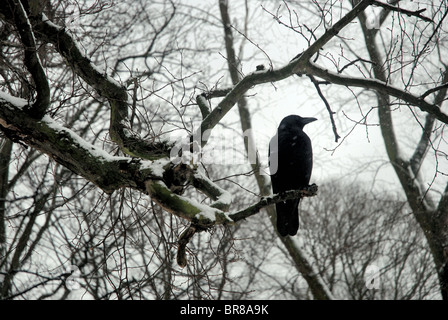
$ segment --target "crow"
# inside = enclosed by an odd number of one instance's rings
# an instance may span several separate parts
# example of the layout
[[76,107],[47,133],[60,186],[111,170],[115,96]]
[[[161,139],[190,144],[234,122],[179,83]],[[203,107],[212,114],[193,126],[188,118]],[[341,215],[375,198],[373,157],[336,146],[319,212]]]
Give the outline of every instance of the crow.
[[[312,147],[310,139],[303,131],[305,125],[318,119],[315,118],[303,118],[297,115],[289,115],[282,120],[279,126],[276,134],[271,140],[269,146],[269,162],[271,181],[274,195],[275,194],[291,190],[298,190],[308,186],[312,170]],[[300,200],[300,198],[283,201],[276,204],[277,220],[277,230],[281,236],[294,235],[297,233],[299,226],[298,207]]]

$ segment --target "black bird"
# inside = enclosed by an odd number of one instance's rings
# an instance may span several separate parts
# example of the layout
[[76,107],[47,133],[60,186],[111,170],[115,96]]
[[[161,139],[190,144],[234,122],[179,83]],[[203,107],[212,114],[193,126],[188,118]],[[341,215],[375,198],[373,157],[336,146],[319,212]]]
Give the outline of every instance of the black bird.
[[[318,119],[315,118],[303,118],[297,115],[291,115],[286,117],[281,121],[276,134],[271,140],[269,146],[269,163],[273,193],[275,194],[291,190],[297,190],[308,186],[312,170],[312,147],[310,139],[303,130],[305,125]],[[276,204],[277,220],[277,229],[281,236],[291,235],[292,236],[297,233],[299,226],[298,207],[300,198],[280,202]]]

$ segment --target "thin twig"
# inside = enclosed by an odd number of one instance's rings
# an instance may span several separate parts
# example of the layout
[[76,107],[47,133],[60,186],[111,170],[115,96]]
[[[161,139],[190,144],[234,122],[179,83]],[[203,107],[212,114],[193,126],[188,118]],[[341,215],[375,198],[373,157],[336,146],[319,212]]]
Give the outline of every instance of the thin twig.
[[323,101],[326,107],[329,114],[333,130],[335,137],[335,142],[337,143],[340,137],[337,131],[337,130],[333,115],[336,113],[332,111],[330,106],[327,100],[321,91],[319,86],[321,83],[316,80],[312,75],[309,74],[307,75],[313,83],[319,95]]
[[270,69],[273,69],[273,65],[272,61],[269,56],[259,45],[254,42],[248,37],[247,36],[232,25],[231,24],[231,28],[238,32],[241,35],[247,40],[255,46],[267,57],[269,61]]
[[443,89],[448,87],[448,83],[447,83],[440,85],[436,87],[432,88],[428,90],[424,93],[422,94],[420,98],[423,99],[425,98],[430,94]]
[[358,58],[350,62],[343,67],[339,70],[338,69],[338,73],[342,73],[344,69],[345,69],[359,61],[373,64],[374,66],[375,64],[375,63],[369,60],[367,60],[362,58]]
[[414,16],[423,20],[427,22],[434,22],[433,20],[427,17],[421,15],[422,12],[426,11],[426,8],[421,9],[414,11],[407,10],[402,8],[390,5],[391,4],[383,3],[378,1],[374,1],[373,0],[372,5],[378,6],[388,10],[398,12],[404,14],[408,16]]

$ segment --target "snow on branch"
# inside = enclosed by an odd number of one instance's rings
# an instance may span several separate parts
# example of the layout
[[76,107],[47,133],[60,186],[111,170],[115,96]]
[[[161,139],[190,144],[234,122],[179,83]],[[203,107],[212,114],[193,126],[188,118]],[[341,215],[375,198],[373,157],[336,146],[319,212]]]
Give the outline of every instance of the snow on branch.
[[147,190],[153,201],[154,201],[167,211],[173,214],[192,222],[196,225],[200,226],[204,229],[220,224],[232,223],[233,222],[224,211],[212,207],[204,204],[199,203],[190,198],[173,193],[163,181],[150,179],[145,182]]
[[40,120],[30,117],[24,110],[28,105],[26,100],[14,97],[4,92],[0,92],[0,125],[4,133],[13,141],[19,141],[39,150],[46,154],[62,165],[96,185],[109,194],[121,187],[129,187],[145,190],[143,181],[149,178],[154,179],[162,179],[164,168],[167,163],[159,160],[149,162],[137,160],[129,157],[112,156],[102,149],[91,144],[70,129],[65,127],[46,115]]
[[191,179],[193,186],[197,189],[201,191],[209,197],[214,201],[210,206],[210,207],[219,209],[223,211],[228,211],[232,201],[232,197],[229,192],[221,188],[207,177],[206,178],[205,174],[197,170],[195,174],[192,175]]
[[156,142],[144,140],[136,133],[131,131],[129,123],[128,112],[129,107],[132,103],[125,87],[111,77],[103,70],[101,70],[84,54],[76,40],[68,33],[66,29],[58,26],[51,22],[46,16],[42,15],[42,19],[37,23],[36,27],[39,31],[39,35],[49,42],[53,44],[58,52],[64,57],[71,69],[89,85],[96,90],[99,95],[107,99],[111,108],[111,112],[109,132],[112,139],[121,149],[125,153],[131,156],[152,160],[159,159],[167,156],[171,147],[167,142]]
[[42,118],[50,103],[50,90],[47,78],[37,51],[37,45],[32,26],[28,18],[28,16],[21,2],[19,1],[10,2],[11,10],[14,6],[14,12],[12,15],[18,31],[25,51],[24,58],[24,64],[31,75],[36,89],[36,97],[35,102],[27,106],[28,111],[34,118]]
[[[183,217],[191,222],[190,226],[182,233],[178,240],[177,261],[179,266],[184,267],[187,265],[186,252],[186,247],[196,232],[200,232],[219,224],[231,224],[247,218],[260,212],[261,209],[271,205],[288,199],[292,199],[300,197],[311,197],[317,194],[318,188],[315,183],[301,190],[293,190],[274,195],[267,197],[263,197],[256,203],[246,208],[231,214],[216,209],[213,205],[207,206],[196,202],[188,198],[173,194],[162,181],[147,181],[147,188],[150,194],[151,198],[166,210],[176,215]],[[202,175],[196,175],[196,179],[201,180],[201,183],[214,184]],[[226,198],[230,206],[230,194],[217,187],[219,190],[217,192],[222,194]],[[206,188],[210,189],[210,185]]]

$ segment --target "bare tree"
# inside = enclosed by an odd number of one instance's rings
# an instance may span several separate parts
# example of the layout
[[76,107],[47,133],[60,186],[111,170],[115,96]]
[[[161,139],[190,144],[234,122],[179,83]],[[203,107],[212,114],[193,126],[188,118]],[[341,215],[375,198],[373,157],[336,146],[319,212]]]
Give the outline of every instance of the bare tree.
[[[231,22],[228,2],[222,1],[198,10],[204,14],[192,19],[191,6],[173,1],[154,2],[148,11],[146,2],[133,2],[132,11],[125,2],[113,6],[100,2],[81,2],[71,5],[61,1],[8,0],[0,9],[2,52],[0,107],[0,127],[4,136],[1,152],[0,246],[1,250],[2,297],[25,297],[27,292],[46,286],[42,297],[68,297],[71,285],[81,285],[94,298],[242,298],[249,297],[250,284],[261,271],[255,267],[245,282],[233,283],[230,266],[237,258],[235,230],[260,218],[256,214],[266,209],[271,219],[276,219],[271,204],[293,197],[316,195],[318,189],[295,190],[279,195],[271,195],[267,176],[260,175],[261,161],[250,135],[249,90],[260,90],[263,84],[279,85],[281,80],[305,75],[324,103],[335,140],[340,139],[331,100],[322,90],[324,85],[333,84],[359,91],[354,94],[354,105],[372,92],[376,93],[378,116],[388,155],[406,194],[409,205],[425,234],[438,273],[442,297],[446,299],[446,191],[439,196],[438,205],[430,197],[435,187],[428,188],[418,177],[424,156],[431,148],[440,160],[443,128],[448,119],[442,108],[447,86],[444,64],[432,58],[447,51],[441,37],[447,9],[443,4],[428,11],[369,0],[360,1],[349,8],[316,2],[305,8],[313,13],[313,25],[300,21],[292,4],[282,3],[287,13],[287,22],[283,21],[279,10],[263,10],[264,14],[306,40],[306,47],[294,57],[284,57],[279,68],[248,32],[249,11],[247,1],[243,28],[235,28]],[[236,150],[249,158],[248,174],[221,171],[206,163],[204,153],[219,137],[214,136],[220,127],[231,127],[224,117],[238,106],[242,137],[248,138],[244,149]],[[314,299],[331,299],[335,282],[313,265],[314,261],[296,238],[281,238],[282,248],[306,282]],[[410,110],[418,124],[422,116],[427,118],[414,155],[408,162],[398,153],[391,120],[392,106],[397,104]],[[76,267],[45,274],[23,269],[37,243],[52,249],[56,268],[67,263]],[[196,55],[209,53],[213,46],[225,48],[226,55],[222,73],[214,79],[211,73],[200,74],[194,66]],[[235,35],[246,45],[254,46],[267,63],[244,75],[236,50]],[[371,29],[365,12],[372,7],[380,8],[379,25],[392,28]],[[12,186],[27,173],[30,183],[22,200]],[[416,82],[421,70],[441,69],[440,76],[430,76],[424,85]],[[19,284],[19,272],[34,275],[32,286]],[[355,298],[367,296],[359,286],[351,286],[345,291]],[[345,35],[360,29],[365,36],[364,44]],[[366,124],[370,113],[359,107],[362,117],[355,125]],[[253,196],[242,199],[236,190],[249,190]],[[170,139],[172,132],[186,137],[181,143]],[[197,32],[201,26],[211,26],[216,33]],[[7,230],[8,221],[19,227],[16,233]],[[413,30],[407,29],[406,21],[417,21]],[[203,38],[203,47],[194,43],[206,34],[213,38]],[[213,280],[211,276],[217,269],[221,275]],[[205,70],[216,70],[202,61]],[[230,82],[221,78],[230,71]],[[399,42],[393,36],[396,29],[399,34]],[[256,183],[247,181],[252,174]],[[52,238],[50,230],[59,235]],[[16,166],[7,165],[14,159]]]
[[[448,299],[448,270],[447,249],[448,241],[447,226],[448,220],[447,195],[446,191],[435,201],[422,177],[422,171],[425,155],[430,148],[435,148],[435,152],[446,157],[446,153],[436,148],[433,143],[439,138],[433,136],[433,132],[437,131],[435,127],[437,116],[431,112],[424,115],[424,122],[420,122],[423,117],[414,115],[415,120],[421,125],[421,137],[415,145],[412,155],[408,158],[402,153],[392,120],[391,107],[396,103],[409,107],[410,102],[400,97],[395,102],[389,95],[378,91],[377,96],[379,121],[388,157],[396,173],[414,216],[426,236],[433,257],[440,283],[441,294],[444,300]],[[441,112],[441,105],[445,98],[447,90],[448,71],[447,66],[440,55],[443,43],[436,40],[443,31],[442,26],[448,12],[447,5],[441,2],[436,6],[432,7],[431,17],[438,18],[429,27],[430,35],[417,41],[412,40],[407,43],[409,33],[418,28],[417,24],[412,28],[400,28],[400,46],[411,46],[415,57],[409,67],[404,65],[398,68],[403,75],[400,79],[396,79],[393,74],[395,67],[394,59],[402,59],[402,53],[395,53],[392,45],[380,49],[376,41],[377,36],[388,16],[397,9],[400,14],[400,8],[396,8],[386,5],[379,14],[379,29],[368,29],[365,23],[367,19],[365,13],[359,16],[367,50],[373,65],[372,72],[375,79],[401,86],[408,91],[413,85],[414,75],[421,71],[432,72],[426,64],[421,62],[426,59],[433,60],[428,51],[434,50],[440,59],[439,62],[437,79],[432,87],[423,92],[420,96],[419,105],[424,105],[427,98],[435,108],[435,112]],[[420,14],[414,13],[419,21]],[[423,41],[423,45],[419,41]]]
[[410,214],[407,201],[398,194],[394,195],[380,192],[374,194],[365,186],[354,184],[346,185],[333,181],[327,183],[319,192],[323,200],[312,199],[304,210],[302,222],[306,227],[303,237],[307,254],[311,256],[332,292],[349,299],[432,299],[438,295],[437,277],[435,267],[431,260],[431,253],[426,243],[424,233]]

